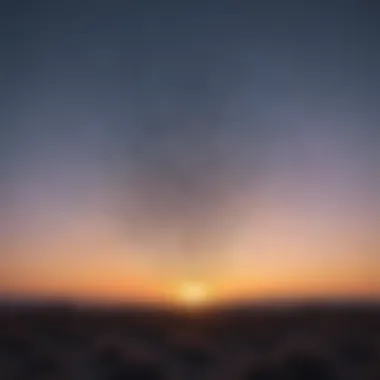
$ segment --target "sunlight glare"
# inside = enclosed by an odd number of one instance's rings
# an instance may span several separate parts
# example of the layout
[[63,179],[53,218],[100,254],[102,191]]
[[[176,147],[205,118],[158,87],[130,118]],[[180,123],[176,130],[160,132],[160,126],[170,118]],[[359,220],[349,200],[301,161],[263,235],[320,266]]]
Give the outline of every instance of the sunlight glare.
[[187,282],[182,284],[179,290],[179,299],[181,302],[183,304],[190,307],[197,307],[202,305],[206,302],[208,297],[208,293],[204,284],[197,282]]

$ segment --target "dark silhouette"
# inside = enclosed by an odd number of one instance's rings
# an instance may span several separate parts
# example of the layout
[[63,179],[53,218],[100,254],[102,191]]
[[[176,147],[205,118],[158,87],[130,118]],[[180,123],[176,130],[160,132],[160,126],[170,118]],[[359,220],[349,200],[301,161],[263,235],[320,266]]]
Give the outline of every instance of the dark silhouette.
[[124,309],[112,310],[41,307],[0,308],[0,371],[2,380],[44,379],[49,380],[175,380],[180,379],[229,380],[380,380],[380,308],[376,306],[367,307],[363,306],[325,306],[311,307],[247,307],[238,309],[205,311],[194,314],[169,310],[150,310]]

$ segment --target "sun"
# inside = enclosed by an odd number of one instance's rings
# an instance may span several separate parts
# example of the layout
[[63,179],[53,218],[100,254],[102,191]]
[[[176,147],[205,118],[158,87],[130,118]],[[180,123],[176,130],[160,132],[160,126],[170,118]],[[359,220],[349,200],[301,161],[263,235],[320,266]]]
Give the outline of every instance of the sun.
[[178,293],[179,301],[186,306],[191,307],[198,307],[202,305],[206,302],[208,298],[208,294],[206,286],[202,283],[198,282],[184,282],[180,287]]

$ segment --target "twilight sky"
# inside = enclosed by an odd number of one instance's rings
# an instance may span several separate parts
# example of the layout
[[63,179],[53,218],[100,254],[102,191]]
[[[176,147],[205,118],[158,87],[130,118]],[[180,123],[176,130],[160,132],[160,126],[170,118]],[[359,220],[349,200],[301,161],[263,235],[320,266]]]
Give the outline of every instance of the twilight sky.
[[163,299],[183,281],[197,278],[209,286],[215,298],[329,296],[380,297],[380,281],[375,278],[380,269],[380,44],[379,7],[376,1],[347,0],[311,1],[257,0],[133,1],[111,0],[11,0],[1,2],[0,21],[0,181],[0,293],[9,296],[63,296],[87,299]]

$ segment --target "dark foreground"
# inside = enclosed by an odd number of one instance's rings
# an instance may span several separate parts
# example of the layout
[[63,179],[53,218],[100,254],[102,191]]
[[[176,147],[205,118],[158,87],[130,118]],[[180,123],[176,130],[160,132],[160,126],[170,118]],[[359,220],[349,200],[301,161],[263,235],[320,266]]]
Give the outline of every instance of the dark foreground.
[[155,379],[182,380],[190,379],[271,380],[277,379],[308,380],[350,379],[355,380],[380,380],[380,307],[349,306],[289,308],[257,308],[201,313],[181,313],[172,311],[136,310],[101,311],[60,307],[38,308],[0,308],[0,380],[23,379],[122,380],[126,379],[151,380]]

